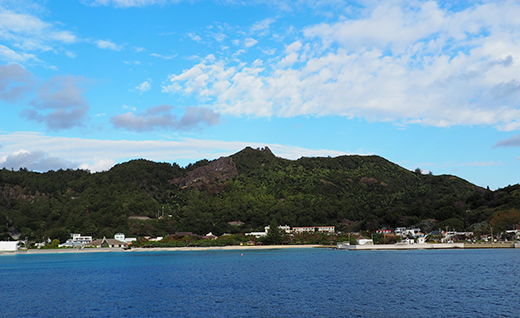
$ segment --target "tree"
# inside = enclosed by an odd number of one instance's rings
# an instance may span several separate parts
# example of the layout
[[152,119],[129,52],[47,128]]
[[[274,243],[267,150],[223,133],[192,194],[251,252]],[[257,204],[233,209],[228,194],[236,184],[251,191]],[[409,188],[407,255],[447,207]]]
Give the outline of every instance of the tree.
[[279,225],[275,218],[273,218],[269,226],[269,230],[266,236],[263,241],[267,244],[272,245],[277,244],[281,244],[281,243],[283,239],[283,235],[282,231],[279,227]]

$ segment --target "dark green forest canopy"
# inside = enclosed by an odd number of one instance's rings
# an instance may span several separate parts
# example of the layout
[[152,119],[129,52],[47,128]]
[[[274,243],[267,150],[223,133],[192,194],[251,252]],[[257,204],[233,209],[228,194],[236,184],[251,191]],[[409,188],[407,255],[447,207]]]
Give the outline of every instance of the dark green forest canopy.
[[304,158],[289,160],[277,157],[267,148],[253,149],[249,147],[229,157],[211,161],[203,160],[183,168],[176,164],[160,163],[139,159],[116,165],[108,171],[93,174],[82,170],[63,170],[38,173],[22,169],[18,171],[0,170],[0,240],[15,236],[37,240],[49,237],[64,240],[73,232],[98,237],[112,237],[117,231],[134,236],[156,236],[188,231],[199,234],[245,233],[250,231],[261,230],[275,218],[279,224],[294,226],[335,225],[341,231],[371,230],[401,226],[418,226],[427,231],[446,226],[460,230],[487,227],[490,222],[503,229],[516,226],[516,211],[520,209],[520,184],[493,191],[481,188],[455,176],[424,174],[407,170],[378,156],[343,156],[332,158]]

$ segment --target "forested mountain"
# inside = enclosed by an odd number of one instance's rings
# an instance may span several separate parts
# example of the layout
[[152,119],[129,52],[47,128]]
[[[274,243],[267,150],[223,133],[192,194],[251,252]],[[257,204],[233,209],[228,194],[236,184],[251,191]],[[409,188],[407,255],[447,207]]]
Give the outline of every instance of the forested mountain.
[[57,238],[64,242],[72,232],[99,237],[111,237],[118,231],[132,236],[157,235],[186,231],[201,234],[237,233],[263,229],[273,219],[290,226],[333,225],[343,231],[364,229],[371,230],[401,226],[418,226],[427,231],[444,227],[473,230],[493,226],[498,230],[510,228],[520,223],[520,184],[493,191],[478,187],[456,176],[446,175],[437,176],[410,171],[377,156],[343,156],[332,158],[304,158],[289,160],[276,157],[268,148],[258,149],[247,148],[233,155],[212,161],[203,160],[183,168],[176,164],[157,163],[141,159],[119,164],[107,172],[93,173],[81,170],[63,170],[38,173],[22,169],[18,171],[0,170],[0,241],[11,236],[40,240],[46,237]]

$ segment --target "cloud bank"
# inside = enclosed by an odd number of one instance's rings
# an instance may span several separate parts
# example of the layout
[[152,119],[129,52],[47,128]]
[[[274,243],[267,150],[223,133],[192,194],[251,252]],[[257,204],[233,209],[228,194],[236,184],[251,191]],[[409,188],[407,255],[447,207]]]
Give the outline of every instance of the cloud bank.
[[33,75],[29,72],[17,64],[10,64],[8,65],[0,65],[0,100],[6,101],[12,103],[17,101],[24,97],[27,92],[32,91],[33,87]]
[[202,128],[204,126],[211,126],[218,125],[220,118],[219,114],[211,110],[206,108],[186,107],[184,115],[178,119],[171,111],[175,108],[173,106],[165,105],[154,107],[136,115],[130,112],[112,117],[110,120],[115,127],[137,132],[151,131],[159,129],[188,131]]
[[86,82],[85,78],[68,75],[64,76],[56,76],[42,85],[37,89],[37,95],[31,102],[32,109],[27,109],[22,113],[27,119],[34,120],[41,123],[45,123],[49,129],[54,130],[70,129],[71,128],[84,125],[84,121],[87,116],[87,111],[90,109],[88,103],[83,96],[83,90],[80,85]]
[[[163,88],[163,92],[193,96],[222,113],[239,116],[243,115],[291,117],[301,115],[321,116],[337,115],[349,118],[360,117],[372,121],[393,121],[407,124],[414,123],[438,127],[448,127],[458,125],[488,125],[504,131],[520,130],[520,19],[520,4],[513,1],[470,3],[465,7],[452,9],[432,1],[392,1],[388,2],[363,2],[355,17],[343,17],[332,23],[322,23],[301,29],[300,38],[287,45],[284,52],[267,60],[257,59],[253,61],[219,58],[211,55],[198,64],[180,73],[171,74]],[[257,47],[262,43],[250,41]]]
[[[146,140],[142,141],[122,140],[103,140],[48,136],[42,133],[28,132],[18,132],[6,134],[0,134],[0,168],[15,169],[22,167],[37,171],[56,170],[69,168],[74,169],[79,168],[89,170],[93,172],[108,170],[116,163],[138,158],[144,158],[155,161],[180,162],[192,163],[202,159],[214,159],[224,156],[228,156],[248,146],[258,148],[267,146],[279,157],[290,159],[297,159],[301,157],[332,156],[346,155],[347,153],[339,151],[323,149],[310,149],[288,145],[253,143],[245,141],[230,141],[195,139],[185,138],[178,140]],[[23,145],[23,149],[19,149],[20,145]]]
[[17,170],[21,168],[26,168],[33,171],[44,171],[74,168],[79,168],[78,164],[62,159],[55,157],[51,157],[43,151],[37,150],[31,152],[22,149],[0,159],[0,166],[10,169]]

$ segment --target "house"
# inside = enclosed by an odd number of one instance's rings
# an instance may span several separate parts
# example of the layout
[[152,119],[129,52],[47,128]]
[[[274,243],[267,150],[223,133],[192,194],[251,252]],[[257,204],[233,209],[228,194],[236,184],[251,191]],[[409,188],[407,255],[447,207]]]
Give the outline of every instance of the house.
[[91,242],[92,242],[93,239],[92,236],[83,236],[80,234],[71,234],[72,240],[74,242],[80,243],[83,244],[87,244]]
[[415,243],[414,239],[410,238],[404,238],[401,242],[401,244],[413,244]]
[[103,239],[99,239],[95,240],[88,244],[86,245],[92,247],[97,247],[97,248],[101,247],[116,248],[120,248],[124,247],[127,243],[114,239],[108,239],[104,236]]
[[80,234],[71,234],[71,239],[69,239],[64,243],[59,245],[59,247],[82,247],[92,242],[92,236],[84,236]]
[[[279,224],[278,228],[286,233],[290,233],[291,231],[291,227],[287,225],[282,226],[280,225]],[[268,233],[268,232],[270,228],[270,226],[269,225],[264,227],[265,232]]]
[[114,239],[118,240],[127,244],[131,244],[132,242],[137,241],[137,238],[127,238],[126,239],[125,234],[121,233],[117,233],[116,235],[115,233]]
[[163,237],[158,237],[154,238],[150,238],[147,240],[154,242],[158,242],[163,240],[165,238]]
[[205,239],[217,239],[218,237],[211,232],[210,232],[201,238]]
[[394,232],[395,232],[395,234],[399,236],[403,236],[405,234],[402,234],[406,231],[406,227],[397,227]]
[[14,252],[18,250],[19,246],[19,242],[17,241],[0,241],[0,252]]

